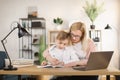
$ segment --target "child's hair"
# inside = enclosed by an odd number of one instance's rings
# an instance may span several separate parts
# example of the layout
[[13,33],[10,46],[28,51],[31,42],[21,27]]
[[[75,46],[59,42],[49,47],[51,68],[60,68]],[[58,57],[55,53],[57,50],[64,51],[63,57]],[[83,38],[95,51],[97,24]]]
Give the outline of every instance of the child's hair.
[[59,31],[59,32],[56,38],[58,40],[66,40],[67,39],[68,40],[68,44],[70,44],[70,36],[68,32],[63,31]]
[[64,31],[59,31],[58,35],[57,35],[56,39],[61,40],[69,39],[69,33],[68,33]]

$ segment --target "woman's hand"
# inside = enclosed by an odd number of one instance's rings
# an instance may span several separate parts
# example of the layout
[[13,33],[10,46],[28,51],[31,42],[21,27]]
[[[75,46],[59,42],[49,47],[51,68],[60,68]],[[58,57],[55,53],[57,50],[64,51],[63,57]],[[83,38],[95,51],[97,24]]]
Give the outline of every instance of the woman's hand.
[[82,60],[78,61],[77,60],[76,65],[84,66],[88,64],[87,63],[88,59],[84,59]]
[[63,65],[65,66],[63,67],[69,67],[76,66],[78,63],[78,61],[73,61],[75,62],[71,62]]
[[64,66],[64,62],[61,62],[57,65]]

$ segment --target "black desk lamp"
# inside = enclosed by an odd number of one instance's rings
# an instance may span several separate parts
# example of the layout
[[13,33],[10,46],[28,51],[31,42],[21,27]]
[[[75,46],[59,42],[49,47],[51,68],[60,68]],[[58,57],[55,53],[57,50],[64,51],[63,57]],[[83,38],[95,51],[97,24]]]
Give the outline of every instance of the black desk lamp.
[[112,29],[109,25],[108,23],[107,26],[103,29]]
[[29,34],[26,29],[25,29],[22,27],[21,26],[17,21],[16,24],[17,22],[17,27],[14,27],[3,39],[2,41],[1,39],[1,42],[2,44],[8,59],[9,59],[9,65],[3,69],[6,70],[17,70],[17,68],[15,67],[13,67],[12,63],[6,48],[4,43],[4,39],[5,41],[6,39],[14,30],[18,28],[18,36],[19,38],[23,37],[23,36],[28,34],[29,36]]

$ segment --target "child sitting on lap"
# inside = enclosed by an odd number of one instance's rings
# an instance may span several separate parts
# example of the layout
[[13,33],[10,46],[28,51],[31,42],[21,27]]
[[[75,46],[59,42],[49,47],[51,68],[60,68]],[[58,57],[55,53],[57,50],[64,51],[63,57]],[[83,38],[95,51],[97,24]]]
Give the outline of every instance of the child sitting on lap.
[[52,60],[48,60],[48,63],[47,61],[43,61],[41,64],[41,65],[45,65],[49,64],[54,65],[59,65],[64,66],[70,63],[75,61],[79,61],[78,57],[77,56],[75,51],[71,45],[70,47],[70,37],[68,33],[64,31],[60,31],[57,36],[55,42],[57,44],[50,46],[52,47],[48,48],[48,50],[50,54],[49,57],[50,55],[53,59]]

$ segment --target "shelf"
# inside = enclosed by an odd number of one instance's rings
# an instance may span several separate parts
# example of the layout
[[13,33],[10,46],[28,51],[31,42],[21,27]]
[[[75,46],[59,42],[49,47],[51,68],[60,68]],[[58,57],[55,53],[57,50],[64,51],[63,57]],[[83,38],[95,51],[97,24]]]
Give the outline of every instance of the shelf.
[[41,44],[34,44],[34,43],[31,45],[39,46]]
[[89,36],[94,42],[98,51],[100,51],[102,49],[102,45],[101,34],[101,30],[97,30],[93,29],[95,30],[89,30]]
[[32,49],[20,49],[23,51],[31,51],[32,53]]
[[36,29],[45,29],[45,27],[31,27],[29,28]]
[[[40,37],[41,35],[46,36],[46,29],[45,22],[46,22],[44,18],[19,18],[20,23],[26,30],[27,28],[27,31],[32,35],[25,35],[25,37],[20,38],[19,41],[19,58],[26,58],[30,59],[28,58],[32,59],[36,59],[36,55],[35,57],[34,54],[35,52],[39,52],[40,42]],[[46,39],[45,40],[46,42]]]
[[[48,33],[48,47],[49,47],[54,44],[55,44],[55,40],[57,35],[59,32],[60,31],[62,30],[50,30]],[[63,30],[67,32],[69,31],[67,30]]]
[[22,20],[45,20],[45,18],[19,18]]
[[55,44],[55,42],[50,42],[52,43],[48,43],[51,44]]

